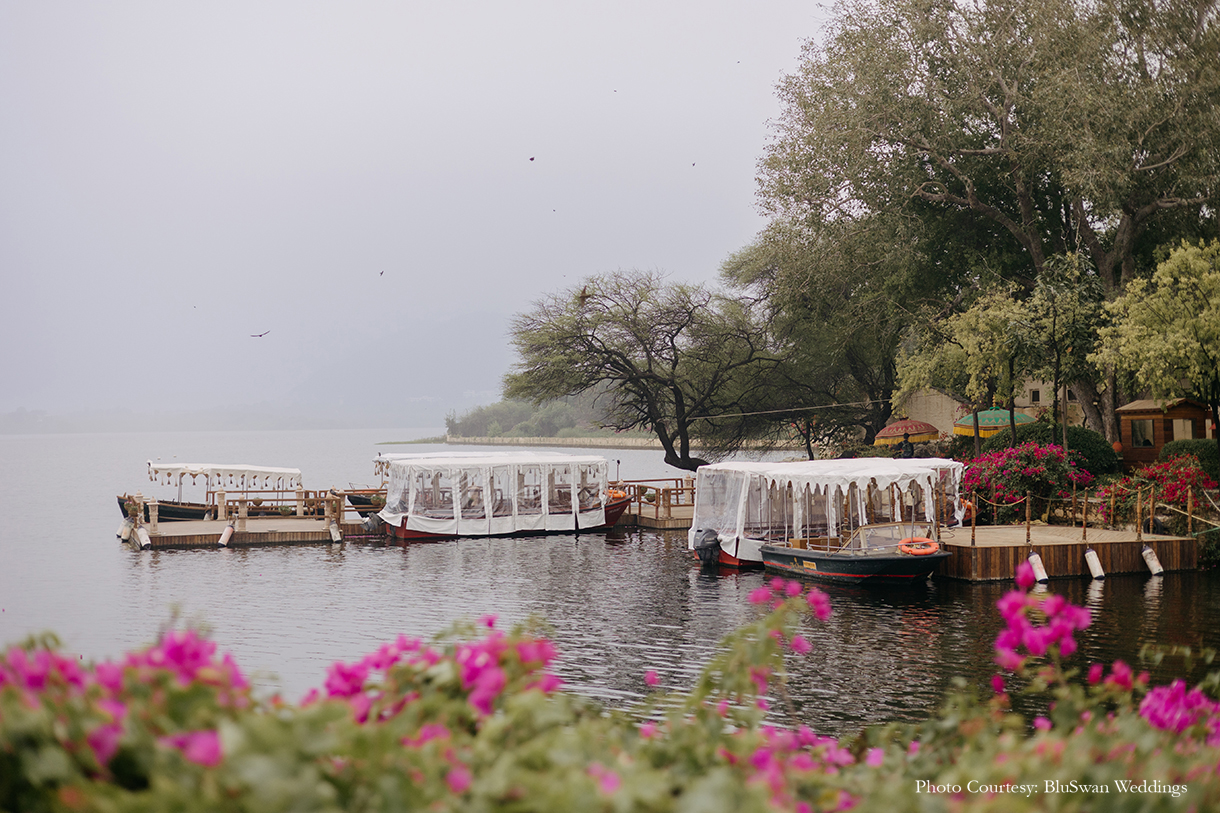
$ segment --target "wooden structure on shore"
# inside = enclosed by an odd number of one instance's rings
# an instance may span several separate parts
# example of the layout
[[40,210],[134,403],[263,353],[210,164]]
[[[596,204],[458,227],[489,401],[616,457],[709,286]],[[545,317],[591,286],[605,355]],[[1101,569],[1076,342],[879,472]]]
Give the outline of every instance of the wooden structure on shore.
[[1197,542],[1190,537],[1138,534],[1134,531],[1089,528],[1084,539],[1081,527],[1036,525],[1027,529],[1025,525],[1004,525],[1000,526],[978,526],[975,530],[975,544],[971,545],[971,528],[942,529],[941,542],[951,554],[938,571],[937,576],[974,581],[997,581],[1014,579],[1018,565],[1033,552],[1039,555],[1049,578],[1092,578],[1085,556],[1087,550],[1093,549],[1106,575],[1149,572],[1143,555],[1144,546],[1151,548],[1165,571],[1197,569]]

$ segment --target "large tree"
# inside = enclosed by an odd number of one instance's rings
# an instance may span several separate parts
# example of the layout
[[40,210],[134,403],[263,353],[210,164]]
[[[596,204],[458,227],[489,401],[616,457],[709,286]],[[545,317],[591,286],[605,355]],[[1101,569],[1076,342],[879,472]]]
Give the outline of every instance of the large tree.
[[[1210,407],[1213,426],[1220,426],[1220,242],[1214,241],[1207,245],[1185,245],[1173,251],[1167,260],[1159,265],[1151,280],[1135,279],[1123,296],[1108,305],[1115,324],[1101,330],[1100,361],[1112,363],[1132,375],[1138,384],[1149,389],[1155,397],[1193,396]],[[1220,450],[1220,431],[1215,437]]]
[[[839,7],[824,40],[806,45],[799,68],[779,87],[784,110],[760,171],[760,197],[772,217],[817,231],[825,223],[858,220],[883,211],[919,217],[928,207],[984,220],[1000,230],[1002,254],[1023,260],[1009,268],[1012,277],[1030,292],[1050,257],[1079,247],[1095,267],[1108,299],[1117,297],[1136,274],[1141,238],[1156,218],[1180,212],[1213,225],[1220,171],[1220,71],[1220,37],[1216,24],[1217,0],[1016,0],[974,4],[959,0],[848,0]],[[1116,436],[1113,378],[1097,387],[1083,381],[1079,392],[1089,399],[1099,398],[1107,435]]]
[[693,442],[702,434],[718,437],[720,451],[732,450],[717,422],[736,419],[744,409],[746,397],[775,362],[768,348],[768,332],[748,304],[718,295],[704,287],[669,283],[658,273],[623,271],[587,279],[581,286],[545,296],[529,311],[514,318],[510,334],[521,359],[505,379],[505,395],[540,401],[591,391],[598,392],[598,407],[606,414],[606,425],[618,429],[644,429],[655,433],[664,450],[667,464],[691,471],[706,461],[692,455]]

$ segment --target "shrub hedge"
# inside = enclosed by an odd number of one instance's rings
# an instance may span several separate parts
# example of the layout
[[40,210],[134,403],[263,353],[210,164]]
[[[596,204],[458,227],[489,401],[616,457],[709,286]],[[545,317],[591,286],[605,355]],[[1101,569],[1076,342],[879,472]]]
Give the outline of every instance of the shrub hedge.
[[1188,440],[1176,440],[1165,444],[1160,453],[1158,459],[1162,461],[1166,461],[1178,456],[1185,454],[1195,457],[1206,474],[1214,481],[1220,481],[1220,457],[1215,440],[1203,439],[1192,439]]
[[[1079,453],[1081,457],[1080,466],[1094,476],[1119,473],[1121,469],[1121,460],[1110,444],[1101,433],[1079,426],[1068,426],[1068,449]],[[1038,421],[1017,426],[1017,445],[1032,442],[1041,446],[1052,445],[1062,445],[1062,427],[1048,422]],[[1007,428],[984,440],[982,450],[984,454],[1001,450],[1010,446],[1011,431]]]

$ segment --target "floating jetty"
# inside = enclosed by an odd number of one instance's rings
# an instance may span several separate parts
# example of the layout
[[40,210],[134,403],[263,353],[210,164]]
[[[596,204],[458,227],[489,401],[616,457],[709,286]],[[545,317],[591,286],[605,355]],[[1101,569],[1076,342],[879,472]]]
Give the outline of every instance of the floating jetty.
[[973,542],[970,526],[941,530],[941,542],[951,554],[938,571],[939,576],[974,581],[1012,580],[1018,565],[1033,553],[1039,556],[1048,578],[1095,578],[1088,561],[1088,552],[1093,551],[1103,574],[1149,573],[1152,568],[1143,551],[1150,549],[1164,571],[1195,570],[1198,565],[1198,542],[1189,537],[1137,533],[1133,530],[1112,530],[1089,527],[1084,534],[1081,527],[1044,525],[1007,525],[1003,526],[976,526]]

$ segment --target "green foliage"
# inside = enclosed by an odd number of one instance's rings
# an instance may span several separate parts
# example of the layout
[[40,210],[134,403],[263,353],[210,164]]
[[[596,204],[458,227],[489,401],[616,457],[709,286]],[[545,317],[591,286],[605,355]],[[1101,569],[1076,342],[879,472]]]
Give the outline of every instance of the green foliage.
[[1163,461],[1170,460],[1178,456],[1187,455],[1194,457],[1202,469],[1212,480],[1220,482],[1220,457],[1215,442],[1207,439],[1184,439],[1169,442],[1164,445],[1159,454],[1158,459]]
[[1101,331],[1101,343],[1097,358],[1131,374],[1139,385],[1150,389],[1154,398],[1167,398],[1179,395],[1193,395],[1211,407],[1214,421],[1220,408],[1220,240],[1206,245],[1184,245],[1172,251],[1168,259],[1160,264],[1152,278],[1134,280],[1124,295],[1106,306],[1115,323]]
[[[1102,515],[1109,524],[1124,522],[1134,523],[1139,515],[1148,520],[1152,508],[1148,501],[1154,498],[1156,506],[1169,505],[1185,513],[1188,500],[1192,501],[1195,512],[1202,501],[1202,491],[1216,488],[1216,484],[1201,467],[1197,458],[1189,455],[1177,455],[1169,459],[1140,467],[1129,476],[1108,485],[1099,491],[1098,496],[1102,503]],[[1187,533],[1187,518],[1180,514],[1175,514],[1169,518],[1170,530],[1176,533]],[[1137,500],[1145,501],[1137,510]]]
[[1010,523],[1026,513],[1026,498],[1033,500],[1029,506],[1033,516],[1049,521],[1052,507],[1071,499],[1074,487],[1089,485],[1093,477],[1078,465],[1080,457],[1058,445],[1041,445],[1031,442],[1012,447],[1003,447],[971,461],[963,479],[963,492],[976,494],[987,505],[979,511],[991,515],[993,523]]
[[[1079,455],[1078,464],[1080,468],[1095,476],[1120,473],[1121,469],[1121,460],[1109,442],[1099,433],[1081,426],[1069,426],[1067,430],[1067,448]],[[1045,421],[1036,421],[1017,426],[1017,444],[1034,443],[1041,445],[1063,445],[1062,427]],[[982,447],[984,453],[995,452],[1010,446],[1011,429],[1005,428],[984,440]]]
[[[750,303],[721,296],[699,286],[667,283],[658,273],[618,272],[586,280],[581,286],[546,296],[513,320],[512,340],[521,358],[505,379],[505,396],[541,402],[584,393],[594,395],[605,426],[620,430],[642,429],[654,433],[664,449],[667,464],[692,470],[705,461],[691,455],[692,441],[704,434],[725,438],[716,430],[721,416],[742,413],[742,398],[751,391],[758,376],[775,363],[765,322],[756,315]],[[741,438],[721,444],[721,451],[730,451]]]
[[[630,710],[609,709],[558,688],[546,669],[556,653],[531,624],[502,633],[488,617],[482,636],[467,624],[429,645],[401,637],[355,664],[332,665],[324,688],[297,705],[256,701],[230,657],[216,657],[214,644],[191,633],[170,632],[156,645],[113,664],[80,664],[49,638],[11,647],[0,656],[0,809],[8,811],[454,811],[653,811],[657,813],[807,811],[1122,809],[1207,810],[1220,805],[1220,705],[1214,699],[1220,676],[1213,673],[1198,687],[1152,686],[1122,663],[1090,668],[1087,685],[1067,663],[1076,646],[1071,633],[1088,626],[1089,612],[1055,597],[1011,592],[998,603],[1007,627],[996,640],[997,664],[1052,712],[1029,722],[1013,711],[1004,678],[997,674],[989,698],[957,681],[938,713],[923,723],[874,726],[841,741],[766,724],[770,702],[789,703],[785,661],[811,651],[799,629],[832,612],[826,594],[776,578],[749,596],[765,613],[727,636],[688,692],[654,693]],[[1173,787],[1173,791],[1123,792],[1118,783],[1148,779]],[[1109,787],[1055,792],[1045,786],[1052,781]],[[930,791],[928,785],[960,785],[957,791]],[[1028,781],[1028,790],[991,792]],[[1032,584],[1032,574],[1018,572],[1018,583]]]

